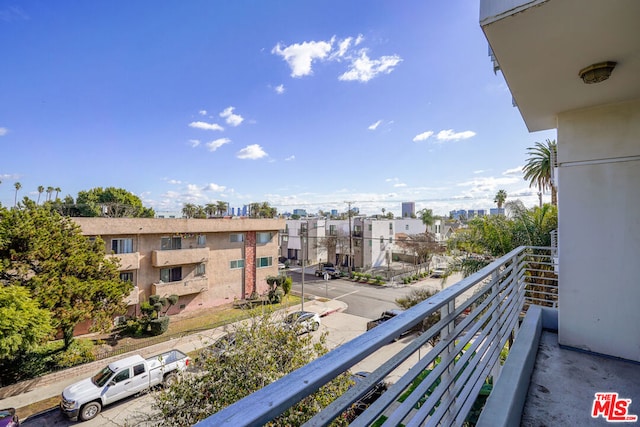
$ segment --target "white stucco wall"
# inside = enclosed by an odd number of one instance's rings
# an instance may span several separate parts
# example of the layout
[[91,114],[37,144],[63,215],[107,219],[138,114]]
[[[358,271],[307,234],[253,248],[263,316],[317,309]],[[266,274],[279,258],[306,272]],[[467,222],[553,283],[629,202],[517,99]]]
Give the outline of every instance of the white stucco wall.
[[559,207],[560,274],[559,281],[559,344],[640,362],[640,100],[625,103],[565,113],[558,116]]

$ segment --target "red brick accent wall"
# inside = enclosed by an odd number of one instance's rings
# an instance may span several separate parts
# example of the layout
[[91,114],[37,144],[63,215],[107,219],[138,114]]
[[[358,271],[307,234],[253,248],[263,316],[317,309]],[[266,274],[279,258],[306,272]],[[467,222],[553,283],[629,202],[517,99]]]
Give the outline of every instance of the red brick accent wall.
[[248,231],[245,235],[245,294],[243,298],[249,297],[256,289],[256,231]]

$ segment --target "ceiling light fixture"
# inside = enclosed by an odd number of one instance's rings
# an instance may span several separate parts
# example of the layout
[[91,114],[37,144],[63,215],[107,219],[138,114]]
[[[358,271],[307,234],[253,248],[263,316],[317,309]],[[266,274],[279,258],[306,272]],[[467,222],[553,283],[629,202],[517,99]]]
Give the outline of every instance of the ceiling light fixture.
[[612,61],[607,61],[599,63],[593,64],[579,71],[579,75],[586,84],[598,83],[608,79],[610,76],[617,63]]

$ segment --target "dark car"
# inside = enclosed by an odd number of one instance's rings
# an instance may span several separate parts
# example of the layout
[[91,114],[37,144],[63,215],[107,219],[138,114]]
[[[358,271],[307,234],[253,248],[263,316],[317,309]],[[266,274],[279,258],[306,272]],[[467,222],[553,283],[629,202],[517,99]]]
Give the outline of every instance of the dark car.
[[206,359],[212,357],[220,359],[224,359],[235,347],[236,339],[236,333],[227,333],[216,341],[211,345],[204,348],[200,351],[195,361],[196,366],[200,367],[204,364]]
[[0,427],[16,427],[20,426],[20,422],[18,417],[15,412],[15,408],[7,408],[5,409],[0,409]]
[[[368,407],[380,397],[387,389],[387,385],[384,381],[380,381],[367,390],[367,391],[361,398],[352,405],[350,409],[346,411],[343,415],[347,420],[350,423]],[[351,380],[357,385],[366,379],[370,374],[370,372],[360,371],[351,375]]]

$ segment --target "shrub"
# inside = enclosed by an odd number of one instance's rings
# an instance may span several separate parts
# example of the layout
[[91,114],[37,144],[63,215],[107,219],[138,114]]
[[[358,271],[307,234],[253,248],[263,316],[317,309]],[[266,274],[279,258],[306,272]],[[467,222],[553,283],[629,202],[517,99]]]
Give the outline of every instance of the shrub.
[[150,305],[154,305],[160,301],[160,296],[158,295],[150,295],[149,297],[149,301]]
[[293,281],[291,277],[286,277],[283,284],[282,285],[283,290],[285,294],[286,295],[290,293],[292,286]]
[[56,355],[56,365],[61,368],[67,368],[96,360],[93,350],[94,350],[94,345],[91,340],[79,339],[74,339],[68,349]]
[[160,335],[167,331],[168,329],[170,319],[168,316],[164,316],[157,319],[154,319],[149,322],[151,335]]
[[177,304],[178,300],[179,300],[179,296],[174,294],[175,295],[170,295],[167,299],[170,305],[173,305]]
[[163,306],[164,305],[160,302],[155,302],[157,303],[153,304],[153,308],[155,312],[160,312],[162,310]]

